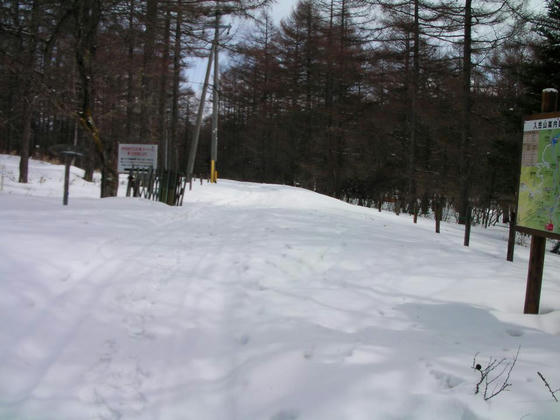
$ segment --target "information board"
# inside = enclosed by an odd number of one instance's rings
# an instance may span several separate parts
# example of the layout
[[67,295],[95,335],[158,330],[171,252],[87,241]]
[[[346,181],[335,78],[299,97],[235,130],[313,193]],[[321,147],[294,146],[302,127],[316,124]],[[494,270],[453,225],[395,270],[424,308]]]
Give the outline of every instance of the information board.
[[524,129],[517,220],[517,226],[549,233],[560,234],[560,114],[555,114],[546,114],[532,117],[524,122]]
[[119,144],[118,155],[118,173],[125,173],[129,171],[133,168],[136,169],[149,169],[151,168],[155,170],[157,167],[157,158],[158,146],[154,144]]

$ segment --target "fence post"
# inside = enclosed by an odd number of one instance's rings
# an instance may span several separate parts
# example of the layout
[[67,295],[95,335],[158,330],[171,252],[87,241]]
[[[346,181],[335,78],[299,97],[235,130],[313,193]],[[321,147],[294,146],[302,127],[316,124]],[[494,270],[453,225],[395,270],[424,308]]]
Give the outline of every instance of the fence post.
[[132,188],[133,174],[133,169],[132,167],[129,171],[128,181],[127,184],[126,197],[130,197]]
[[180,198],[180,202],[179,204],[181,207],[183,203],[183,199],[185,194],[187,179],[187,177],[184,177],[182,190]]
[[140,170],[138,167],[136,170],[136,176],[134,177],[133,184],[133,195],[134,197],[138,197],[139,195],[139,188],[140,178],[139,180],[140,174]]

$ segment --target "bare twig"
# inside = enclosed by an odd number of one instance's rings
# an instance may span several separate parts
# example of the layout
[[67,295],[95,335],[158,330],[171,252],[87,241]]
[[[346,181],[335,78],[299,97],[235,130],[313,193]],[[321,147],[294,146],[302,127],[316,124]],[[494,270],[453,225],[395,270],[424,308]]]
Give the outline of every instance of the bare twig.
[[520,349],[519,346],[516,353],[511,362],[504,358],[500,360],[491,358],[486,366],[484,368],[476,359],[478,353],[474,356],[472,368],[478,371],[480,375],[480,380],[475,386],[475,394],[479,393],[481,389],[481,385],[483,385],[483,397],[486,401],[492,398],[511,387],[510,379],[511,373],[517,361]]
[[554,391],[552,389],[547,381],[544,377],[540,372],[537,372],[539,376],[542,380],[552,396],[557,403],[558,401],[558,399],[555,394],[559,391],[560,391],[560,388]]

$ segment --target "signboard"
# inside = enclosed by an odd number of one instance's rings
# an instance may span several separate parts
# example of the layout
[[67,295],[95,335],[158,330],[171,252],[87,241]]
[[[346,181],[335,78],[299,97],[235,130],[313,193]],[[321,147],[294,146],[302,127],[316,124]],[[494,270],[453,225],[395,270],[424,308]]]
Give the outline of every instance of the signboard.
[[158,146],[154,144],[119,144],[118,155],[118,173],[125,173],[132,169],[147,169],[151,168],[155,170],[157,167],[157,156]]
[[535,115],[524,122],[524,131],[518,205],[517,225],[522,228],[530,229],[542,232],[546,236],[560,233],[560,113]]

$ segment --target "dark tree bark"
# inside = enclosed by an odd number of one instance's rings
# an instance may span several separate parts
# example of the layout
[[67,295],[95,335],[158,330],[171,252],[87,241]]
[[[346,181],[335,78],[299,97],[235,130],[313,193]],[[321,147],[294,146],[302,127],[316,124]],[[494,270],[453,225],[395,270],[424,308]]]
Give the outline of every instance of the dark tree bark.
[[471,172],[472,164],[469,149],[472,141],[471,124],[472,103],[471,92],[472,56],[472,0],[465,0],[464,23],[463,56],[463,60],[462,77],[463,81],[462,98],[462,122],[460,152],[460,199],[459,220],[461,224],[467,223],[468,208],[471,185]]
[[36,61],[35,57],[37,52],[39,19],[39,4],[38,0],[33,0],[31,8],[31,15],[29,31],[30,34],[25,54],[23,73],[23,101],[24,105],[23,110],[23,128],[22,132],[19,169],[19,183],[28,183],[28,170],[32,130],[31,126],[35,101],[35,93],[33,88],[34,74]]
[[[172,100],[172,104],[169,140],[171,144],[175,145],[174,149],[178,154],[178,141],[177,137],[179,118],[179,90],[181,67],[181,45],[182,47],[181,39],[182,17],[183,19],[181,0],[177,0],[177,7],[175,27],[175,33],[173,57],[173,77]],[[178,160],[174,159],[175,166],[178,166]],[[175,167],[175,171],[179,168]]]
[[412,32],[413,32],[413,66],[411,76],[411,87],[409,134],[408,169],[407,203],[409,207],[409,212],[414,211],[416,200],[416,142],[417,120],[418,116],[417,109],[418,87],[420,71],[420,33],[419,10],[419,0],[414,0],[414,12]]
[[155,45],[157,30],[157,24],[158,4],[157,0],[147,0],[146,26],[144,44],[144,49],[141,84],[141,92],[140,96],[141,104],[140,136],[148,139],[151,143],[155,137],[152,131],[152,125],[153,115],[156,109],[154,106],[154,78],[153,69]]
[[158,107],[158,130],[160,139],[159,143],[160,155],[160,167],[167,169],[169,162],[169,152],[172,148],[167,131],[167,101],[168,77],[170,49],[170,34],[171,16],[169,6],[166,11],[166,18],[165,18],[163,54],[160,69],[160,81]]
[[94,143],[96,152],[100,160],[102,173],[101,186],[101,198],[116,196],[118,188],[118,174],[116,170],[116,153],[114,141],[110,140],[102,140],[100,132],[95,122],[93,115],[94,100],[95,96],[94,89],[94,76],[93,65],[95,60],[97,31],[101,17],[101,0],[76,0],[73,5],[74,25],[74,32],[76,43],[75,51],[77,65],[81,83],[82,104],[80,114],[80,120],[84,128],[90,135]]
[[134,16],[135,0],[130,0],[128,16],[128,57],[127,80],[127,96],[126,119],[126,137],[129,142],[133,142],[132,131],[134,119],[134,115],[133,111],[134,107],[134,82],[135,70],[134,57],[135,39]]

